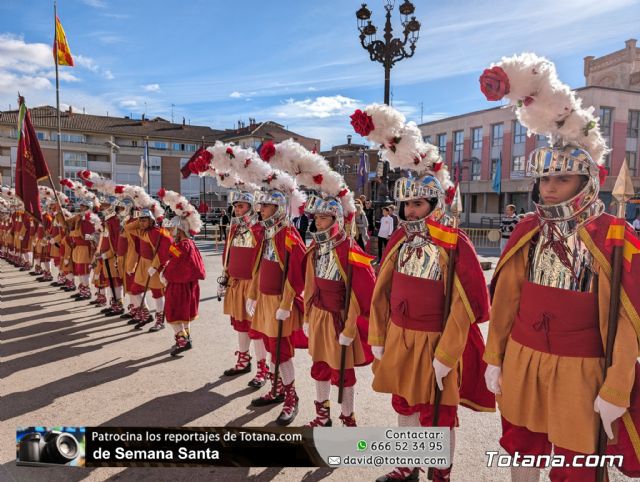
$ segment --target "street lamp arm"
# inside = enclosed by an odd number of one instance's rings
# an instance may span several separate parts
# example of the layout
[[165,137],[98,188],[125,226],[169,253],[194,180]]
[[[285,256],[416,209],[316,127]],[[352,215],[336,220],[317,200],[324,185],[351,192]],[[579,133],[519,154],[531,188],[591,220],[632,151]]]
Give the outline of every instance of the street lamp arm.
[[375,40],[365,45],[364,36],[361,35],[361,43],[364,49],[367,50],[370,56],[370,60],[379,62],[384,64],[385,60],[385,45],[383,41],[379,40]]

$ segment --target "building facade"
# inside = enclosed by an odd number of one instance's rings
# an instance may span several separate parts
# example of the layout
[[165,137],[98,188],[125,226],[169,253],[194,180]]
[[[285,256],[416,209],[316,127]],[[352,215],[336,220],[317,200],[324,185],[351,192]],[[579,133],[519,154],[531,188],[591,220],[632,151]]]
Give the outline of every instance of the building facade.
[[[494,222],[507,204],[515,204],[517,212],[533,210],[533,180],[524,176],[528,157],[535,148],[547,144],[545,136],[528,136],[526,130],[516,119],[515,111],[510,108],[496,107],[420,124],[424,139],[438,147],[452,174],[459,180],[464,199],[465,212],[463,222],[469,226]],[[624,158],[628,162],[637,192],[640,185],[640,173],[638,169],[640,109],[640,48],[636,47],[636,40],[626,41],[625,49],[599,58],[588,57],[584,58],[586,86],[576,89],[577,95],[582,98],[584,106],[593,106],[600,119],[600,128],[611,151],[604,160],[610,174],[601,189],[601,197],[608,208],[612,204],[611,192]],[[499,162],[501,167],[501,189],[498,194],[491,188]],[[629,205],[628,218],[634,217],[636,205]]]
[[[257,141],[272,140],[276,142],[292,136],[305,145],[319,145],[319,140],[305,137],[285,129],[277,123],[267,122],[257,123],[250,129],[217,130],[204,126],[171,123],[161,118],[147,119],[137,119],[79,114],[69,110],[61,113],[61,163],[58,159],[57,142],[57,112],[54,107],[44,106],[30,109],[32,121],[44,155],[55,184],[61,178],[78,179],[77,171],[88,169],[116,182],[137,185],[141,184],[140,170],[146,142],[148,145],[148,193],[155,194],[161,187],[179,192],[196,205],[204,199],[210,207],[226,205],[227,189],[218,186],[215,178],[191,176],[182,180],[180,170],[201,144],[213,144],[217,140],[255,147]],[[13,185],[17,152],[17,111],[0,112],[0,171],[3,185]]]

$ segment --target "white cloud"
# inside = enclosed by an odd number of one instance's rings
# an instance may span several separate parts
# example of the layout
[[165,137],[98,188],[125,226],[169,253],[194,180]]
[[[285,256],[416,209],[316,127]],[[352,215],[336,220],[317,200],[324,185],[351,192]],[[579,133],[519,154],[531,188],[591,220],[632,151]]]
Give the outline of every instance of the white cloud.
[[82,3],[91,7],[96,8],[106,8],[107,6],[105,0],[82,0]]
[[152,84],[143,85],[143,90],[147,92],[160,92],[160,85],[156,83]]
[[129,99],[131,100],[123,100],[119,102],[120,106],[124,108],[133,108],[138,106],[138,104],[136,100],[135,100]]
[[235,91],[230,94],[231,99],[232,98],[240,98],[244,95],[243,94],[237,91]]
[[358,101],[348,97],[340,95],[332,96],[321,96],[314,99],[309,98],[302,100],[295,100],[292,98],[287,99],[284,105],[277,106],[275,113],[278,117],[285,118],[325,118],[335,116],[341,116],[352,112],[358,105]]
[[105,69],[103,73],[104,77],[108,80],[112,80],[115,78],[113,74],[110,69]]
[[74,58],[75,63],[79,66],[81,66],[95,73],[97,73],[99,69],[98,65],[97,65],[93,59],[80,55],[76,55]]

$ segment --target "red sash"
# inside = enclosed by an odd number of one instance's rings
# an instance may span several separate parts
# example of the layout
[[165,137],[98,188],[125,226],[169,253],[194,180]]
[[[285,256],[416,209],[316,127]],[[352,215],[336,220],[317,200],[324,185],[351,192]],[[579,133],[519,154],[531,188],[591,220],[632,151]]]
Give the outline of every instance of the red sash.
[[263,258],[261,261],[259,277],[259,289],[262,294],[269,295],[282,295],[283,291],[283,285],[282,283],[283,273],[278,262],[269,260]]
[[392,280],[391,301],[391,319],[394,324],[403,328],[420,331],[437,332],[442,331],[444,300],[444,285],[442,281],[431,280],[410,276],[394,271]]
[[252,279],[253,269],[252,263],[255,257],[256,248],[242,247],[237,247],[231,246],[229,256],[229,260],[228,271],[230,276],[236,279],[241,279],[245,280]]
[[598,300],[596,293],[587,293],[543,286],[525,280],[522,289],[519,310],[510,336],[517,342],[535,350],[560,356],[581,357],[604,357],[602,342],[599,326]]

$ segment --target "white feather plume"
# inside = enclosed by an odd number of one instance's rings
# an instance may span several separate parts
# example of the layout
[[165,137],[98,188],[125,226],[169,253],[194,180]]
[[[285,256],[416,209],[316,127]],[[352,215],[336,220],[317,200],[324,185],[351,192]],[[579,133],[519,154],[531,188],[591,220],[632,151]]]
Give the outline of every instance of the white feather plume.
[[174,191],[162,189],[158,193],[159,198],[164,204],[169,206],[176,216],[180,217],[188,223],[190,233],[194,235],[200,232],[202,225],[201,218],[197,210],[185,197]]
[[551,144],[559,143],[563,145],[571,144],[583,148],[589,153],[596,164],[603,165],[605,156],[608,150],[599,128],[599,119],[595,116],[593,107],[583,108],[581,98],[558,78],[555,66],[550,60],[532,53],[524,53],[510,57],[503,57],[500,62],[491,65],[491,68],[500,67],[507,75],[509,82],[509,91],[504,95],[516,110],[517,119],[527,128],[529,133],[549,136]]

